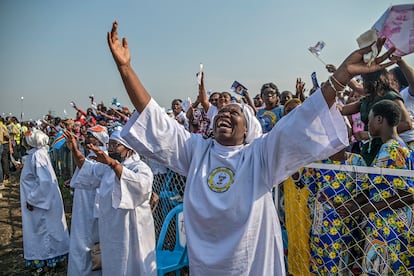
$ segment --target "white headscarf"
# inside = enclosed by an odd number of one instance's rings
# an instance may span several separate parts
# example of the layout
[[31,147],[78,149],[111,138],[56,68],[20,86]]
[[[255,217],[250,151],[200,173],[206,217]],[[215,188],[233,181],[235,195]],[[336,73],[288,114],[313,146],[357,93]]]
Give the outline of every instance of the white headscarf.
[[135,152],[131,146],[126,142],[126,140],[121,137],[121,134],[122,128],[116,128],[112,133],[110,137],[109,138],[110,140],[114,140],[120,143],[127,148],[133,150]]
[[32,129],[32,131],[25,134],[25,137],[27,144],[34,148],[39,148],[46,147],[48,146],[49,138],[45,133],[40,130],[36,129]]
[[242,110],[246,120],[246,124],[247,132],[244,141],[247,144],[251,143],[253,140],[259,137],[263,134],[262,129],[260,123],[257,119],[252,108],[249,106],[245,104],[239,103],[231,103],[229,104],[238,105],[241,109]]
[[242,109],[246,119],[247,131],[247,133],[245,139],[245,143],[249,144],[250,143],[255,139],[259,137],[263,134],[262,129],[260,123],[257,119],[252,108],[248,105],[244,104],[238,104],[241,108]]

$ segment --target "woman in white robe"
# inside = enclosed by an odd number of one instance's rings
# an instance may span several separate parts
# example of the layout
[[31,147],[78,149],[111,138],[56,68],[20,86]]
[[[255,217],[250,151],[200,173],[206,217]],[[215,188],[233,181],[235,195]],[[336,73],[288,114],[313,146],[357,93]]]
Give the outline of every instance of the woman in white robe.
[[[335,104],[336,93],[339,89],[337,84],[327,83],[303,104],[281,120],[271,132],[253,140],[250,134],[253,119],[247,107],[231,104],[220,109],[214,120],[214,139],[204,139],[200,136],[187,133],[174,122],[170,121],[159,106],[150,96],[131,67],[129,50],[127,40],[123,39],[121,45],[117,32],[118,23],[114,22],[112,29],[108,34],[108,44],[129,96],[137,111],[124,127],[122,134],[129,144],[142,155],[155,159],[175,171],[187,177],[184,199],[184,211],[190,271],[191,275],[285,275],[281,232],[271,193],[272,188],[303,166],[313,161],[328,157],[346,146],[348,142],[345,124]],[[347,83],[354,75],[379,69],[392,63],[379,64],[393,52],[388,52],[368,66],[363,61],[363,55],[371,50],[367,47],[351,54],[333,75],[339,83]],[[385,40],[381,39],[376,43],[380,49]]]
[[61,193],[59,188],[57,179],[48,154],[48,142],[49,138],[46,134],[39,130],[35,129],[25,137],[26,142],[31,148],[23,158],[23,168],[20,178],[20,193],[23,231],[23,241],[24,257],[27,267],[34,266],[38,271],[47,270],[66,260],[66,257],[69,250],[69,236]]
[[[78,167],[76,169],[70,183],[71,188],[75,189],[74,194],[72,211],[70,247],[68,266],[68,276],[97,276],[102,274],[100,270],[92,271],[92,261],[90,252],[95,243],[99,242],[98,217],[98,211],[97,197],[98,189],[84,189],[77,186],[77,178],[79,171]],[[95,144],[105,151],[109,138],[106,127],[98,125],[87,129],[86,142]],[[88,156],[94,155],[92,151]]]
[[98,219],[102,266],[102,274],[110,276],[115,275],[156,275],[155,246],[155,236],[153,219],[149,202],[152,190],[153,175],[151,170],[120,136],[120,130],[115,130],[110,137],[108,149],[109,157],[104,151],[90,144],[88,146],[96,155],[92,160],[84,158],[77,147],[76,138],[68,132],[65,133],[69,149],[74,152],[75,162],[79,168],[76,183],[76,188],[93,190],[99,188],[98,200],[99,206]]

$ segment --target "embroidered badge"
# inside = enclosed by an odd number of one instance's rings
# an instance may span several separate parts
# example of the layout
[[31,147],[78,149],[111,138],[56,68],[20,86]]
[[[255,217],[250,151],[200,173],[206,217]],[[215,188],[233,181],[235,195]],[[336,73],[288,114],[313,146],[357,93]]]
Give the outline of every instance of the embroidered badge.
[[234,181],[234,172],[227,168],[220,167],[215,169],[210,173],[210,174],[208,178],[208,184],[210,189],[215,192],[221,193],[227,191]]

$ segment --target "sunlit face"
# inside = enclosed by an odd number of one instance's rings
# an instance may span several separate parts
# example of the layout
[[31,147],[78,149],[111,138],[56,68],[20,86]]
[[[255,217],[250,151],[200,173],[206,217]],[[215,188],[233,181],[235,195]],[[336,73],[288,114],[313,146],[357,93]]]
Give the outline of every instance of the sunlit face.
[[358,92],[352,91],[350,92],[352,93],[350,93],[346,102],[347,103],[352,103],[357,101],[362,97]]
[[254,100],[254,103],[255,107],[261,107],[263,105],[263,101],[260,95],[256,95],[253,100]]
[[298,106],[300,105],[297,102],[293,101],[291,102],[287,105],[284,106],[284,112],[286,116],[289,113]]
[[108,145],[108,153],[110,157],[115,159],[122,163],[125,159],[132,155],[132,150],[131,150],[126,147],[121,143],[120,144],[117,140],[111,139],[110,138]]
[[278,94],[277,96],[276,90],[270,87],[269,87],[267,88],[266,88],[262,91],[261,96],[263,100],[267,107],[273,107],[278,104],[279,99]]
[[129,150],[122,144],[115,140],[110,139],[108,145],[108,153],[118,153],[120,154],[122,158],[126,158]]
[[174,114],[177,115],[181,113],[182,111],[182,106],[180,101],[176,100],[172,102],[171,109],[172,109]]
[[77,111],[76,115],[76,119],[81,119],[83,116],[82,112],[78,111]]
[[280,98],[280,102],[282,105],[286,105],[284,104],[289,100],[293,98],[293,94],[288,91],[285,91],[281,93]]
[[212,105],[217,107],[219,101],[220,95],[221,94],[216,93],[214,94],[210,97],[210,100],[209,100]]
[[214,119],[213,131],[216,141],[223,145],[229,146],[240,145],[244,143],[244,139],[246,135],[247,131],[247,123],[243,111],[239,105],[235,104],[228,104],[219,110],[217,114]]
[[400,91],[400,84],[399,82],[393,73],[388,73],[387,76],[387,81],[390,87],[396,91]]
[[368,130],[371,137],[376,137],[380,136],[380,126],[379,124],[382,117],[381,115],[374,116],[374,114],[372,110],[369,112],[368,121]]
[[96,146],[99,146],[103,144],[94,136],[89,132],[87,132],[85,139],[85,143],[88,144],[92,144]]
[[231,95],[228,93],[221,93],[219,97],[219,101],[217,106],[219,109],[226,105],[231,103]]
[[80,129],[81,133],[85,135],[86,138],[87,128],[85,125],[81,125]]
[[66,125],[65,123],[66,129],[70,131],[74,129],[74,125],[70,123],[67,123]]

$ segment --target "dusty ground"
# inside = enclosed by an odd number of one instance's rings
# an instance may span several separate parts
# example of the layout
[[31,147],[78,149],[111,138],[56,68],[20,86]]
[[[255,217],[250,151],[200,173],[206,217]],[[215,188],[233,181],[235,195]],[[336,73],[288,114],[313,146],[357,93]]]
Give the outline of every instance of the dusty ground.
[[[11,177],[10,183],[6,184],[6,188],[0,191],[1,196],[0,197],[0,275],[38,275],[40,274],[33,273],[30,269],[26,269],[24,265],[22,237],[22,227],[20,203],[19,184],[19,173],[15,172]],[[66,266],[56,269],[56,271],[41,275],[66,275]],[[69,191],[62,191],[65,199],[65,195]],[[68,201],[66,205],[71,204]],[[68,209],[67,205],[64,209]]]

